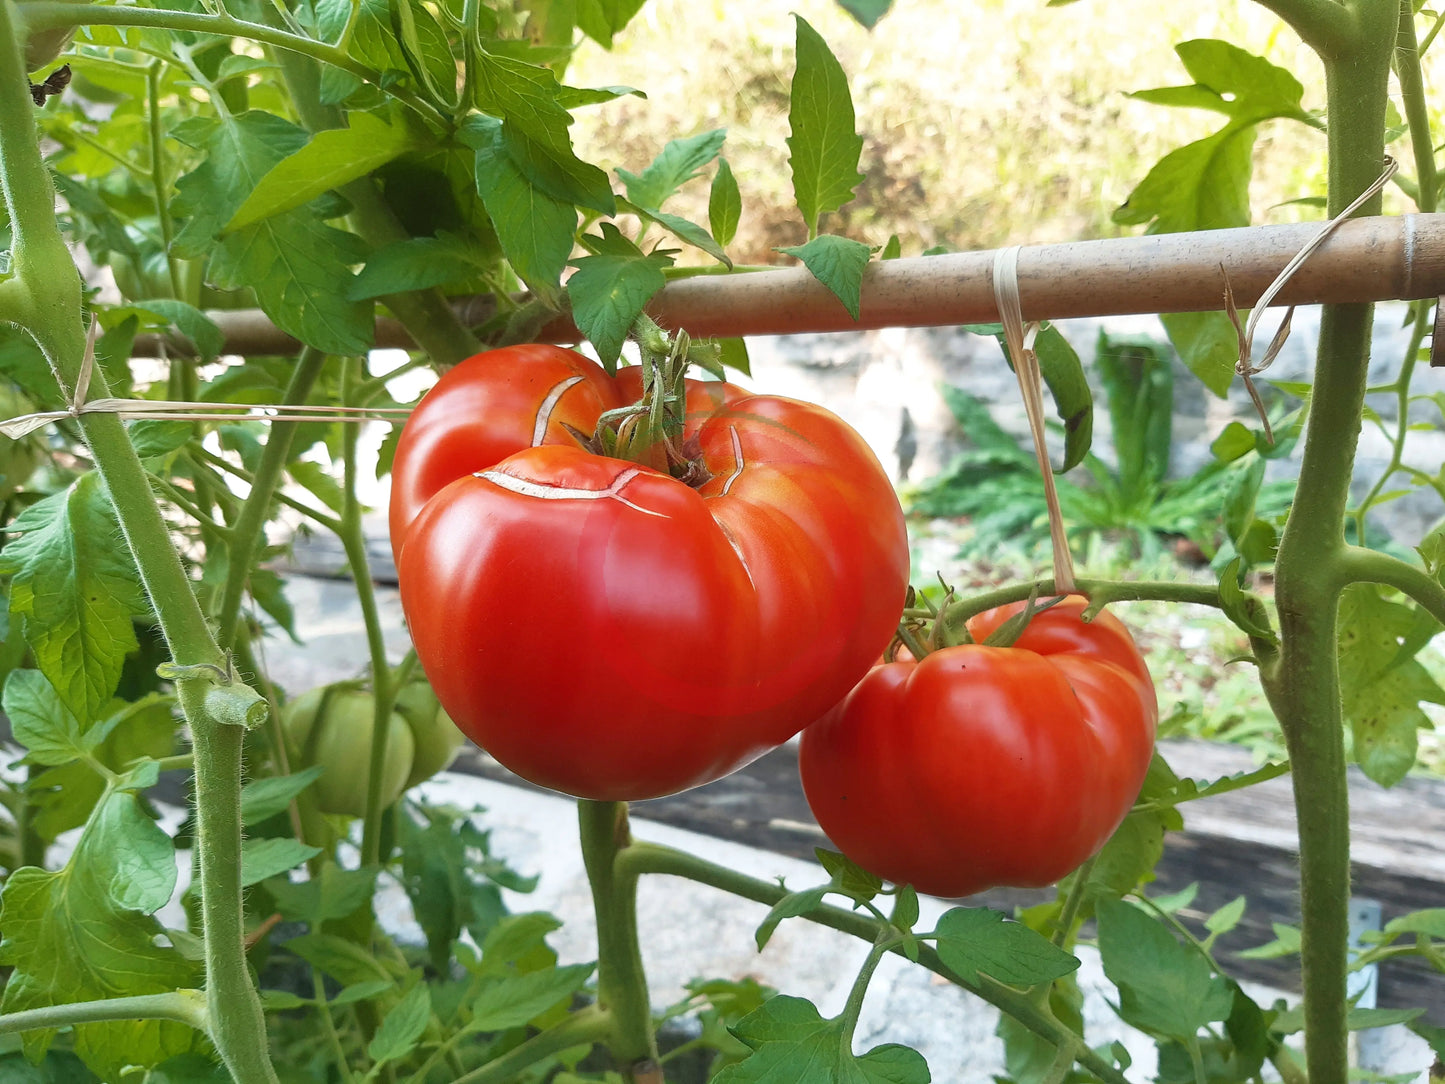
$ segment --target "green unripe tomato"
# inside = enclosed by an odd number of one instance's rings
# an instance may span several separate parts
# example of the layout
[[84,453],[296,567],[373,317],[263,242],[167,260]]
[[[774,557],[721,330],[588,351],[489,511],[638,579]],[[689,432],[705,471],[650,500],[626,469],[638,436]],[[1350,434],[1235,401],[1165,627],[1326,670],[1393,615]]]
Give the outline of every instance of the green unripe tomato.
[[[16,440],[0,435],[0,500],[8,499],[25,483],[48,454],[41,430]],[[34,412],[35,406],[28,398],[7,382],[0,381],[0,421]]]
[[415,745],[412,768],[405,785],[407,790],[450,766],[466,739],[442,708],[429,683],[422,680],[410,682],[401,689],[396,698],[395,710],[405,718],[411,730]]
[[[370,752],[374,702],[370,693],[354,687],[336,686],[313,689],[285,705],[281,717],[288,744],[300,759],[301,766],[321,765],[325,770],[313,789],[319,809],[325,813],[358,817],[365,816],[370,770]],[[384,806],[394,803],[402,793],[412,767],[415,745],[410,727],[400,714],[392,711],[389,722],[380,797]]]

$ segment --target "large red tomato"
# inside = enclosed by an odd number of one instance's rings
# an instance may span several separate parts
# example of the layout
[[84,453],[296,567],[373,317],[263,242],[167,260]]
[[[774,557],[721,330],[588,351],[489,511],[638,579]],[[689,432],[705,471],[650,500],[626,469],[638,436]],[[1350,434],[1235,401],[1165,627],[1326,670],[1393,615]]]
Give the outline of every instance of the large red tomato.
[[816,406],[709,382],[689,382],[685,444],[712,476],[695,488],[655,469],[585,451],[567,426],[590,435],[601,412],[634,402],[642,390],[635,368],[611,378],[589,359],[556,347],[526,346],[480,354],[448,372],[415,410],[396,449],[390,517],[404,609],[421,663],[448,714],[467,735],[514,772],[542,785],[587,799],[630,800],[670,794],[721,777],[793,735],[844,696],[884,648],[902,612],[909,562],[903,519],[893,488],[868,447],[844,422]]
[[1054,883],[1098,851],[1120,824],[1138,794],[1152,757],[1158,707],[1150,676],[1126,627],[1106,611],[1087,624],[1080,619],[1086,601],[1075,596],[1035,616],[1013,647],[982,646],[981,642],[1023,604],[992,609],[968,621],[976,643],[934,651],[921,660],[877,665],[839,705],[802,733],[800,770],[809,805],[829,838],[859,865],[883,877],[939,896],[959,897],[997,886],[1032,887]]

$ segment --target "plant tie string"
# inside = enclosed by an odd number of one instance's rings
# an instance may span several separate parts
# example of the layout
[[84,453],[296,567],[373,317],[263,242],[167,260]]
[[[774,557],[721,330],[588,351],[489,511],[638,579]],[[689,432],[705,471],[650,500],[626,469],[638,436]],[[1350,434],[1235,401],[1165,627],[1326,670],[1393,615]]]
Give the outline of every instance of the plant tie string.
[[0,434],[13,439],[19,439],[54,422],[75,418],[88,413],[112,413],[124,420],[178,420],[223,421],[254,420],[344,422],[357,423],[370,420],[403,420],[411,413],[410,408],[370,408],[305,404],[292,405],[274,404],[226,406],[216,403],[109,397],[86,400],[95,364],[96,323],[93,319],[70,407],[66,410],[38,412],[19,416],[0,422]]
[[1281,351],[1288,338],[1295,306],[1291,305],[1260,361],[1256,364],[1252,363],[1253,338],[1259,319],[1286,283],[1339,226],[1381,191],[1398,170],[1398,162],[1386,155],[1383,171],[1369,187],[1335,217],[1325,222],[1316,234],[1286,265],[1261,295],[1252,310],[1246,325],[1241,322],[1227,271],[1222,264],[1220,268],[1225,280],[1224,297],[1226,311],[1238,337],[1238,359],[1234,370],[1241,377],[1264,427],[1266,439],[1270,444],[1274,443],[1272,428],[1265,408],[1252,378],[1267,369]]
[[1036,457],[1042,474],[1049,519],[1055,590],[1061,594],[1073,593],[1076,586],[1072,560],[1045,438],[1045,421],[1041,371],[1033,345],[1040,326],[1038,322],[1024,324],[1017,269],[1020,246],[1011,246],[997,251],[992,276],[994,293],[1008,348],[1027,414]]

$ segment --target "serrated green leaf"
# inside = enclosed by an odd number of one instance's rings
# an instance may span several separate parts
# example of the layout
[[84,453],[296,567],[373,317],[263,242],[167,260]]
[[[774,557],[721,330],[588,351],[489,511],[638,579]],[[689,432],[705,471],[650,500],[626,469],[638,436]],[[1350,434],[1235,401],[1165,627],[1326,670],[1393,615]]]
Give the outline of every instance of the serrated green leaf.
[[1228,1018],[1233,1006],[1233,996],[1228,981],[1212,972],[1209,962],[1199,952],[1182,944],[1162,925],[1131,904],[1116,900],[1100,900],[1096,905],[1099,948],[1106,974],[1120,991],[1119,1014],[1127,1022],[1152,1035],[1186,1041],[1194,1037],[1202,1026]]
[[200,310],[184,302],[166,297],[134,301],[120,308],[109,310],[111,318],[125,314],[134,313],[147,317],[146,323],[153,326],[173,326],[194,345],[203,360],[208,362],[215,361],[224,347],[224,336],[218,325]]
[[901,242],[897,234],[891,234],[879,255],[879,260],[889,260],[901,258]]
[[711,185],[709,199],[709,222],[713,236],[720,245],[727,246],[736,235],[742,209],[740,192],[733,172],[726,158],[719,158],[718,167]]
[[307,845],[291,837],[245,839],[242,844],[241,863],[241,882],[244,887],[259,883],[295,868],[320,853],[320,848]]
[[659,225],[680,239],[707,253],[731,270],[732,262],[721,247],[704,228],[680,216],[636,205],[632,201],[618,199],[619,210],[636,214],[639,218]]
[[842,1019],[823,1020],[810,1001],[781,995],[772,998],[738,1022],[731,1031],[754,1051],[742,1061],[726,1066],[712,1078],[718,1084],[779,1084],[806,1081],[810,1084],[926,1084],[931,1078],[925,1059],[917,1051],[895,1044],[882,1045],[856,1057],[844,1042]]
[[783,247],[777,250],[800,259],[817,280],[827,287],[841,302],[855,321],[860,317],[862,279],[871,257],[871,248],[860,242],[832,235],[820,235],[801,246]]
[[1253,124],[1233,122],[1221,131],[1170,152],[1153,167],[1114,214],[1114,221],[1127,225],[1150,224],[1150,232],[1163,233],[1247,226],[1250,220],[1248,191],[1256,130]]
[[[201,971],[172,948],[157,944],[163,928],[152,917],[117,905],[114,888],[126,869],[156,869],[153,861],[138,860],[131,813],[116,813],[124,807],[138,808],[134,794],[113,792],[87,824],[66,867],[54,873],[30,866],[11,873],[0,896],[0,963],[12,968],[0,1007],[6,1013],[66,1003],[194,988],[201,982]],[[121,1080],[127,1066],[153,1067],[176,1055],[203,1048],[205,1037],[182,1024],[148,1019],[77,1025],[73,1032],[74,1050],[101,1079]],[[23,1045],[30,1058],[39,1059],[50,1045],[54,1031],[26,1032]],[[136,894],[146,903],[160,892],[154,883]]]
[[1399,658],[1399,639],[1413,628],[1417,616],[1410,606],[1382,598],[1379,588],[1370,584],[1352,584],[1342,593],[1339,616],[1339,667],[1344,716],[1352,732],[1354,757],[1369,778],[1383,786],[1392,786],[1403,778],[1414,764],[1418,747],[1418,730],[1431,724],[1419,705],[1422,701],[1445,704],[1445,693],[1415,657]]
[[624,28],[642,7],[645,0],[576,0],[576,25],[586,34],[605,48],[611,49],[614,36]]
[[624,183],[628,198],[632,203],[645,208],[658,208],[683,185],[697,176],[702,168],[718,157],[726,137],[726,129],[715,129],[690,137],[674,139],[668,142],[656,158],[638,175],[622,169],[615,170]]
[[556,967],[524,974],[493,978],[484,985],[472,1005],[471,1028],[483,1031],[498,1031],[522,1025],[557,1005],[568,1001],[591,977],[596,965],[584,964]]
[[495,228],[503,252],[516,274],[544,299],[554,300],[559,292],[560,278],[573,247],[578,214],[572,203],[554,198],[537,187],[522,173],[506,149],[500,125],[493,118],[470,117],[459,132],[459,138],[475,150],[475,174],[478,193]]
[[[367,902],[375,892],[376,868],[347,870],[325,862],[316,877],[302,883],[292,883],[283,879],[270,880],[266,885],[283,917],[295,921],[306,921],[315,928],[328,921],[348,917]],[[362,981],[377,981],[373,975]]]
[[305,205],[325,193],[366,175],[417,146],[412,133],[403,126],[394,126],[370,113],[354,112],[349,115],[349,127],[319,131],[301,148],[279,161],[263,174],[223,228],[223,233],[230,233],[262,220]]
[[834,887],[861,902],[872,900],[882,889],[883,883],[882,878],[860,867],[845,855],[823,848],[815,848],[815,856],[830,876]]
[[128,427],[129,436],[138,456],[143,459],[166,456],[184,446],[195,434],[195,427],[193,423],[181,421],[153,420],[141,420],[130,423]]
[[503,124],[502,133],[504,145],[513,162],[524,176],[540,190],[559,200],[608,215],[616,214],[616,205],[607,175],[600,168],[580,160],[568,147],[560,148],[533,138],[509,122]]
[[1030,928],[1017,922],[1007,921],[1002,913],[985,908],[956,907],[942,915],[937,925],[937,946],[940,957],[946,965],[966,978],[976,981],[978,974],[985,974],[1008,985],[1028,986],[1062,977],[1078,969],[1079,961]]
[[341,486],[325,467],[313,460],[297,459],[287,465],[287,472],[295,482],[304,488],[334,512],[341,513],[345,502],[345,498]]
[[380,980],[375,981],[359,983],[344,987],[329,1003],[334,1006],[342,1006],[372,999],[393,989],[396,984]]
[[833,212],[851,200],[864,175],[857,169],[863,142],[855,130],[855,116],[845,73],[821,36],[800,16],[796,16],[796,69],[791,89],[789,119],[791,135],[787,138],[796,202],[811,237],[816,234],[820,215]]
[[1214,394],[1223,398],[1234,380],[1239,351],[1236,331],[1226,315],[1220,311],[1199,313],[1163,314],[1160,319],[1173,346],[1192,373]]
[[1246,907],[1246,897],[1240,895],[1214,912],[1205,919],[1205,927],[1210,933],[1217,936],[1227,933],[1235,928],[1243,917]]
[[755,941],[759,952],[765,947],[778,926],[784,919],[807,914],[819,906],[828,891],[828,886],[820,886],[815,888],[789,893],[776,902],[755,931]]
[[723,365],[747,376],[751,376],[750,365],[750,359],[745,340],[741,338],[719,339],[720,355]]
[[11,672],[5,682],[3,694],[3,709],[10,722],[12,737],[27,750],[26,760],[31,763],[50,766],[66,764],[88,754],[92,748],[74,714],[62,703],[52,684],[37,670],[19,669]]
[[375,981],[392,981],[392,977],[380,961],[366,948],[336,935],[310,933],[294,937],[285,942],[286,948],[345,985]]
[[418,237],[401,240],[377,250],[351,283],[348,292],[352,299],[360,300],[457,283],[473,278],[489,265],[484,251],[456,238]]
[[207,157],[201,165],[178,180],[171,211],[183,223],[173,244],[176,254],[196,258],[210,255],[209,279],[220,288],[254,288],[259,305],[280,329],[328,353],[353,354],[365,352],[373,342],[372,306],[346,299],[346,286],[352,276],[351,267],[365,260],[365,247],[357,237],[325,223],[309,207],[299,207],[221,236],[227,223],[270,168],[305,145],[306,133],[282,118],[255,110],[221,119],[210,129],[205,145]]
[[1302,942],[1301,934],[1298,928],[1279,923],[1272,923],[1272,928],[1275,935],[1275,941],[1250,949],[1239,952],[1238,957],[1246,959],[1272,959],[1299,954]]
[[110,858],[113,865],[109,883],[110,898],[118,909],[152,915],[171,900],[177,883],[176,855],[173,840],[143,809],[135,793],[118,793],[103,803],[94,815],[100,820],[96,830],[105,834],[112,847]]
[[385,1017],[368,1046],[367,1053],[377,1066],[408,1056],[415,1047],[430,1021],[431,1013],[431,1000],[428,985],[419,981]]
[[614,367],[631,326],[646,304],[666,284],[662,269],[672,263],[671,258],[657,253],[645,254],[623,236],[613,223],[601,223],[602,237],[591,237],[597,253],[572,261],[577,269],[566,284],[574,321],[596,348],[602,364],[610,370]]
[[285,810],[291,801],[319,777],[323,770],[320,766],[314,766],[289,775],[265,777],[248,782],[241,790],[241,817],[243,826],[253,826]]
[[891,8],[892,0],[838,0],[839,5],[859,23],[867,29],[873,29],[879,21]]
[[1231,462],[1254,450],[1256,445],[1255,434],[1238,421],[1231,421],[1210,445],[1211,451],[1217,459],[1223,462]]
[[66,489],[34,504],[13,521],[9,528],[15,535],[0,553],[0,572],[11,574],[10,612],[25,618],[25,634],[40,670],[83,725],[98,718],[117,686],[126,655],[138,647],[131,618],[147,611],[144,597],[130,552],[116,541],[122,537],[116,514],[97,474],[86,472]]

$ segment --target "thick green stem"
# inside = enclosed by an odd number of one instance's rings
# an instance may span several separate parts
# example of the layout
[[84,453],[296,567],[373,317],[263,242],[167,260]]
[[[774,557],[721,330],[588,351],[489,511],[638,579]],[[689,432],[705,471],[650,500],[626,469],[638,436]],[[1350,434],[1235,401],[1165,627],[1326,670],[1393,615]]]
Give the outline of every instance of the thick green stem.
[[[207,985],[212,1041],[235,1078],[243,1084],[276,1081],[268,1059],[264,1018],[244,954],[240,875],[240,752],[243,729],[216,721],[217,693],[224,699],[227,691],[200,678],[178,681],[181,703],[194,738],[197,820]],[[64,394],[74,396],[85,348],[78,274],[54,217],[54,191],[39,152],[32,105],[14,26],[14,10],[10,0],[0,0],[0,181],[13,229],[11,301],[16,316],[43,351]],[[112,413],[81,414],[78,423],[119,515],[122,530],[175,662],[183,666],[204,665],[224,670],[225,657],[215,643],[122,422]],[[244,717],[255,694],[241,686],[233,687],[237,715]],[[107,394],[103,373],[96,369],[90,390],[99,397]]]
[[1338,0],[1257,0],[1260,4],[1280,17],[1308,44],[1323,58],[1341,55],[1349,49],[1359,34],[1359,27],[1351,8]]
[[[778,883],[761,880],[690,854],[656,844],[635,841],[618,854],[615,864],[617,880],[631,883],[634,892],[636,879],[642,874],[665,874],[686,878],[771,907],[790,892]],[[1021,993],[984,976],[971,981],[946,966],[932,947],[920,945],[918,963],[1015,1018],[1024,1027],[1057,1046],[1068,1046],[1076,1051],[1077,1062],[1108,1084],[1129,1084],[1125,1075],[1086,1047],[1075,1034]],[[865,914],[823,904],[800,917],[872,942],[890,928],[887,923]],[[889,951],[902,953],[901,943],[890,946]]]
[[[383,811],[382,788],[391,717],[396,691],[388,661],[365,544],[357,486],[357,445],[360,426],[344,425],[343,437],[344,489],[340,536],[358,594],[358,601],[365,625],[371,666],[374,713],[370,750],[366,810],[363,826],[362,861],[366,866],[376,865],[380,858],[381,819]],[[342,377],[343,403],[350,405],[352,391],[363,375],[356,360],[348,360]]]
[[[244,505],[232,528],[233,537],[229,555],[229,563],[218,617],[219,641],[222,648],[228,648],[236,641],[241,603],[274,495],[290,457],[291,444],[300,423],[277,420],[271,423],[269,436],[251,483],[251,488]],[[304,403],[324,364],[325,355],[310,346],[301,351],[282,399],[283,405],[296,405]]]
[[192,990],[178,990],[173,992],[56,1005],[0,1015],[0,1034],[12,1034],[32,1030],[71,1027],[90,1023],[146,1019],[178,1021],[203,1032],[208,1028],[208,1013],[204,993]]
[[609,1045],[615,1058],[634,1081],[660,1079],[657,1051],[652,1030],[650,1000],[640,952],[636,919],[636,877],[619,873],[620,858],[642,845],[631,843],[626,803],[578,800],[582,852],[593,896],[598,932],[598,996],[600,1005],[612,1015],[613,1025]]
[[[1347,578],[1347,550],[1343,530],[1366,383],[1372,316],[1370,305],[1326,305],[1299,482],[1276,562],[1276,602],[1282,638],[1278,664],[1262,673],[1268,697],[1282,725],[1291,758],[1300,847],[1303,979],[1307,1070],[1313,1084],[1344,1084],[1347,1076],[1346,978],[1349,882],[1349,830],[1341,700],[1337,659],[1339,597]],[[1334,215],[1374,181],[1383,166],[1383,128],[1390,57],[1396,43],[1399,0],[1357,0],[1346,9],[1359,24],[1360,36],[1344,54],[1325,57],[1329,119],[1329,213]],[[1362,213],[1378,213],[1378,199]]]
[[505,1054],[457,1079],[453,1084],[511,1084],[522,1070],[569,1048],[603,1039],[611,1032],[612,1022],[607,1011],[594,1006],[580,1010],[555,1027],[534,1036]]
[[351,73],[379,87],[439,128],[447,126],[447,118],[427,101],[383,78],[381,73],[355,61],[343,49],[277,28],[234,18],[225,14],[208,14],[159,8],[151,9],[128,6],[79,5],[67,0],[43,1],[24,4],[25,26],[34,30],[85,25],[131,26],[209,34],[227,38],[241,38],[318,60]]

